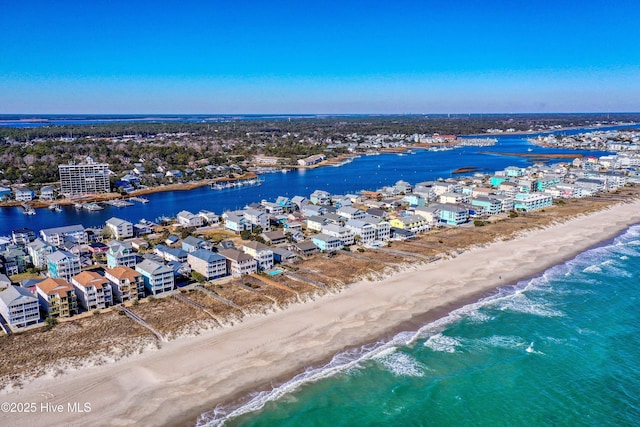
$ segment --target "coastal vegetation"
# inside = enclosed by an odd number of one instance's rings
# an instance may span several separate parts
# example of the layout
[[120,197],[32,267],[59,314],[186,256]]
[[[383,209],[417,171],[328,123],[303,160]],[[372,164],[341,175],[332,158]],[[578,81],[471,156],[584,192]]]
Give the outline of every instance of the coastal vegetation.
[[246,120],[222,119],[222,121],[205,123],[169,121],[159,123],[137,122],[117,122],[95,125],[46,126],[30,128],[0,127],[0,181],[4,184],[40,184],[58,181],[58,171],[55,165],[82,160],[89,156],[100,162],[107,162],[117,177],[140,164],[147,171],[142,184],[151,186],[164,183],[163,173],[170,170],[185,171],[184,177],[172,178],[171,182],[189,181],[228,175],[232,172],[240,172],[249,165],[253,157],[259,155],[277,158],[280,166],[297,166],[297,160],[315,154],[323,154],[328,158],[338,158],[347,152],[346,144],[362,144],[399,141],[411,144],[415,142],[415,135],[458,135],[485,134],[493,131],[510,132],[551,130],[563,127],[586,126],[597,123],[616,123],[624,121],[640,121],[639,114],[618,114],[610,116],[600,114],[522,115],[432,115],[378,116],[310,118]]

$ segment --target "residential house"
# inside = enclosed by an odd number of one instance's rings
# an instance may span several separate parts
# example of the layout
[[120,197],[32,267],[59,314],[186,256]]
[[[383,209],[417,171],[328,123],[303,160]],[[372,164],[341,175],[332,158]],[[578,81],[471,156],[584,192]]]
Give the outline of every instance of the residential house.
[[50,186],[43,186],[40,190],[40,199],[43,200],[54,200],[55,198],[54,189]]
[[326,234],[317,234],[312,237],[312,241],[314,245],[318,247],[320,251],[325,252],[331,252],[339,250],[343,248],[344,246],[343,242],[339,238],[334,236],[330,236]]
[[227,249],[219,252],[222,256],[226,258],[227,270],[233,277],[239,277],[248,274],[257,273],[257,261],[251,256],[235,249]]
[[414,213],[423,217],[429,225],[431,227],[435,226],[440,220],[440,210],[435,206],[421,206],[414,208]]
[[306,226],[308,230],[317,231],[321,231],[323,227],[326,223],[326,219],[325,217],[317,216],[311,216],[306,218]]
[[131,222],[117,218],[113,217],[106,221],[106,227],[110,232],[113,237],[117,240],[121,240],[127,238],[133,237],[133,225]]
[[404,229],[393,227],[390,228],[390,233],[391,239],[398,240],[406,240],[414,238],[416,235],[413,231],[406,229]]
[[0,253],[0,260],[3,260],[5,271],[7,275],[12,275],[22,273],[26,271],[27,264],[29,260],[29,256],[20,248],[12,247],[8,247],[4,252]]
[[219,278],[227,275],[227,262],[226,258],[219,254],[205,249],[199,249],[189,253],[187,257],[187,261],[192,270],[197,272],[206,278],[207,280]]
[[351,230],[354,235],[358,239],[360,243],[365,244],[370,244],[376,240],[376,228],[371,223],[361,220],[350,220],[345,223],[345,228]]
[[323,205],[318,205],[308,204],[303,206],[302,211],[303,215],[307,217],[314,216],[321,216],[325,214],[327,210],[327,207]]
[[331,198],[330,193],[327,192],[322,190],[315,190],[310,196],[309,200],[314,204],[319,205],[329,205],[331,202]]
[[84,271],[71,278],[71,283],[74,287],[78,302],[88,311],[107,308],[113,305],[113,299],[111,286],[109,280],[97,273],[92,271]]
[[174,235],[170,235],[165,239],[164,243],[168,246],[171,246],[176,245],[180,242],[180,238]]
[[245,220],[244,216],[235,213],[229,212],[223,214],[224,221],[224,225],[225,229],[232,231],[238,234],[243,231],[247,228],[246,220]]
[[36,291],[41,308],[45,311],[47,317],[58,317],[65,318],[77,314],[77,299],[73,288],[66,279],[59,278],[48,278],[36,284]]
[[203,219],[200,215],[195,215],[189,211],[183,210],[177,214],[177,220],[179,225],[186,227],[203,227]]
[[478,208],[482,211],[482,213],[490,216],[494,216],[499,214],[502,210],[502,205],[501,201],[497,199],[492,197],[482,196],[478,196],[473,198],[471,202],[471,206]]
[[22,189],[16,189],[14,193],[15,193],[15,197],[16,201],[25,202],[30,201],[34,199],[35,194],[33,190],[29,188],[26,188]]
[[49,278],[64,279],[68,282],[70,281],[72,277],[80,273],[81,269],[81,265],[79,257],[66,251],[58,250],[46,256]]
[[531,211],[541,209],[552,206],[553,202],[552,197],[547,194],[538,193],[532,194],[517,194],[514,203],[514,208],[517,210]]
[[331,236],[339,238],[342,242],[343,246],[349,246],[355,244],[355,233],[349,228],[336,224],[327,224],[322,227],[322,233]]
[[449,192],[439,195],[439,203],[450,204],[454,204],[469,203],[469,196],[461,193],[456,193]]
[[319,252],[319,248],[311,241],[306,240],[298,242],[293,244],[293,249],[298,253],[303,256],[307,257]]
[[12,230],[12,239],[13,243],[20,246],[24,246],[36,239],[36,235],[34,231],[30,229],[26,228],[22,228],[20,229]]
[[269,230],[269,219],[268,215],[264,212],[254,209],[249,208],[242,211],[245,222],[245,224],[250,224],[251,228],[259,227],[267,231]]
[[105,277],[110,283],[114,299],[120,302],[133,301],[143,298],[145,294],[144,287],[144,282],[142,274],[131,268],[126,266],[119,266],[105,270]]
[[351,207],[352,206],[346,206],[337,210],[337,214],[343,217],[347,220],[361,219],[365,216],[365,212],[359,209]]
[[244,253],[249,255],[254,258],[257,262],[257,266],[258,270],[265,271],[271,269],[273,266],[273,253],[270,248],[266,245],[262,243],[255,241],[251,241],[244,244],[242,249]]
[[73,225],[71,226],[59,227],[47,229],[43,229],[40,231],[40,235],[43,240],[53,246],[58,247],[62,246],[67,241],[69,241],[79,245],[88,244],[88,235],[85,229],[82,225]]
[[304,206],[308,204],[309,202],[305,197],[301,196],[294,196],[291,200],[292,205],[294,205],[299,209],[297,210],[302,210]]
[[143,276],[144,286],[151,295],[156,295],[171,291],[174,287],[174,270],[162,264],[149,259],[146,259],[139,263],[135,266],[135,270]]
[[201,239],[191,236],[189,236],[184,239],[181,241],[182,249],[183,250],[189,253],[197,250],[203,248],[203,245],[205,245],[205,241]]
[[55,248],[42,240],[38,238],[33,241],[26,246],[29,255],[32,263],[36,268],[43,268],[47,267],[47,262],[46,257],[55,251]]
[[260,235],[266,242],[272,245],[276,245],[278,244],[285,243],[287,239],[286,238],[285,234],[281,231],[277,230],[277,231],[268,232],[264,232]]
[[217,224],[219,221],[219,216],[217,215],[213,212],[206,210],[200,210],[198,214],[203,220],[206,223],[210,225]]
[[440,210],[440,222],[450,225],[460,225],[465,223],[469,221],[469,211],[466,207],[462,206],[455,205],[449,204],[440,204],[435,206]]
[[10,286],[0,292],[0,313],[12,329],[15,328],[21,328],[39,323],[40,315],[38,298],[34,297],[32,293],[27,289],[16,286]]
[[411,232],[415,233],[420,233],[428,230],[429,226],[426,221],[425,218],[419,215],[410,215],[391,219],[389,222],[391,227],[396,228],[413,231]]
[[287,262],[293,262],[300,258],[293,252],[289,250],[282,248],[278,247],[272,249],[273,254],[274,262],[282,263]]
[[109,268],[114,268],[118,266],[134,267],[136,263],[136,256],[133,250],[131,243],[114,240],[108,243],[107,260],[107,264]]
[[161,257],[166,261],[176,261],[182,263],[187,261],[188,252],[184,250],[176,248],[172,248],[162,245],[157,245],[154,249],[154,253]]
[[284,212],[284,208],[280,205],[277,203],[270,202],[266,201],[262,201],[262,203],[260,203],[264,206],[266,214],[277,215],[282,215]]

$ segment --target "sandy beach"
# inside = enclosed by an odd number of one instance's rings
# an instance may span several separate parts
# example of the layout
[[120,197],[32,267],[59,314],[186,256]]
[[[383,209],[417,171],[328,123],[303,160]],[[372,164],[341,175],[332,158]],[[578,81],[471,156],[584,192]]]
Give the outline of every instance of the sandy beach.
[[[412,330],[490,292],[498,286],[511,284],[533,276],[601,242],[613,237],[631,225],[640,222],[640,201],[635,200],[540,230],[532,231],[517,238],[466,251],[451,258],[409,269],[379,282],[358,282],[339,294],[327,296],[270,315],[250,317],[236,326],[206,332],[196,337],[182,338],[163,344],[160,350],[147,352],[110,364],[69,372],[54,378],[45,376],[28,383],[21,389],[0,393],[3,412],[0,417],[5,425],[22,426],[86,425],[91,424],[130,425],[193,425],[199,415],[221,403],[228,403],[250,391],[267,387],[272,383],[286,380],[309,366],[318,364],[342,350],[372,342],[401,330]],[[17,409],[8,414],[6,409]]]

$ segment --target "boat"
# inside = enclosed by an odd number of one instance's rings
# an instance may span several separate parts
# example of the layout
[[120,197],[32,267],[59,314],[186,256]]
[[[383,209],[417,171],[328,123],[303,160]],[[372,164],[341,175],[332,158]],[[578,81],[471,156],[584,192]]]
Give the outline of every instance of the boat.
[[83,209],[83,204],[81,203],[75,203],[74,206],[75,209]]
[[94,211],[103,210],[104,208],[98,204],[93,202],[89,203],[86,203],[82,205],[83,209],[87,210],[88,211]]
[[62,208],[56,203],[54,203],[48,206],[48,208],[49,210],[57,212],[62,212]]
[[530,152],[534,150],[532,148],[528,148],[527,151]]
[[210,188],[214,190],[220,190],[227,189],[248,187],[261,185],[265,181],[258,178],[253,179],[237,181],[233,181],[222,183],[219,182],[210,184]]
[[25,203],[22,203],[21,205],[23,209],[23,214],[28,215],[36,215],[36,212],[34,208]]
[[128,200],[139,202],[144,204],[149,203],[149,199],[148,199],[141,197],[132,197]]

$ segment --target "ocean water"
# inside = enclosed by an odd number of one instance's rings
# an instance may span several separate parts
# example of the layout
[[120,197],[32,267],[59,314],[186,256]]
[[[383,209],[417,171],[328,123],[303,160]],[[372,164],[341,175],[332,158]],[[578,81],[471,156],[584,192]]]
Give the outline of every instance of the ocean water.
[[431,426],[635,426],[640,425],[640,313],[640,225],[635,225],[616,238],[546,271],[537,277],[498,290],[494,295],[460,309],[416,331],[400,333],[388,342],[372,344],[353,351],[336,355],[328,365],[312,369],[273,389],[254,393],[246,404],[240,407],[219,406],[200,416],[199,426]]

